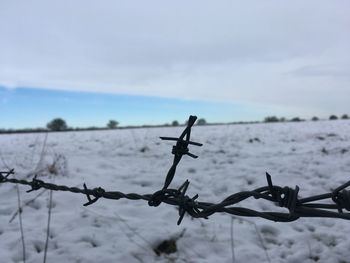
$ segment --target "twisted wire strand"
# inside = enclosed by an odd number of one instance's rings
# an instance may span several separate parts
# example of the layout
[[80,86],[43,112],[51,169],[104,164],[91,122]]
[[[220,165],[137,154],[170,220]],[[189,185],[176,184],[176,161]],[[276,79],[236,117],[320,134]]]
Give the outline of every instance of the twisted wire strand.
[[[193,158],[197,158],[197,156],[189,152],[188,145],[202,146],[202,144],[190,141],[191,129],[198,117],[191,115],[185,129],[179,138],[165,137],[161,137],[162,140],[176,141],[176,145],[171,149],[174,156],[173,163],[166,176],[163,188],[152,194],[125,193],[118,191],[107,191],[100,187],[90,189],[84,184],[82,188],[54,184],[45,182],[34,177],[31,181],[13,178],[9,178],[10,174],[14,174],[14,169],[4,172],[0,172],[0,183],[7,183],[27,185],[32,188],[26,192],[34,191],[43,188],[55,191],[63,191],[81,194],[85,195],[88,200],[83,206],[91,205],[101,198],[117,200],[124,198],[131,200],[144,200],[148,202],[149,206],[158,206],[162,203],[179,207],[179,218],[176,224],[180,225],[186,213],[195,218],[207,218],[216,213],[226,213],[237,216],[252,217],[258,217],[277,222],[291,222],[303,217],[318,217],[337,218],[350,220],[350,213],[344,213],[343,210],[350,211],[350,191],[344,188],[350,186],[350,181],[338,187],[332,192],[298,199],[299,187],[291,188],[287,186],[283,187],[273,185],[271,176],[266,172],[267,186],[261,187],[251,191],[244,191],[235,193],[229,196],[219,203],[203,202],[197,201],[198,195],[191,197],[186,195],[190,182],[187,180],[177,189],[169,187],[175,175],[177,165],[181,162],[183,155],[187,155]],[[247,199],[252,197],[256,199],[263,199],[275,203],[277,206],[288,209],[288,212],[258,211],[249,208],[234,206]],[[328,200],[328,203],[314,203],[322,200]]]

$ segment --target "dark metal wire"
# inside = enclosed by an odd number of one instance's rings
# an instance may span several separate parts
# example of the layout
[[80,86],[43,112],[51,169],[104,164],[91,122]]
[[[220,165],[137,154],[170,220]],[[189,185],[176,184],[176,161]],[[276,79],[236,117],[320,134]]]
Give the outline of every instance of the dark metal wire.
[[[86,206],[91,205],[101,198],[112,199],[117,200],[123,198],[134,200],[146,200],[150,206],[158,206],[163,203],[179,207],[179,218],[177,224],[180,224],[186,213],[195,218],[207,218],[216,213],[226,213],[237,216],[254,217],[258,217],[277,222],[289,222],[294,221],[302,217],[318,217],[337,218],[350,220],[350,213],[344,213],[343,209],[350,211],[350,191],[344,188],[350,186],[350,181],[340,186],[332,192],[298,199],[299,187],[291,188],[287,186],[283,187],[273,185],[271,176],[266,172],[267,186],[261,187],[251,191],[243,191],[231,195],[219,203],[201,202],[197,201],[198,195],[190,197],[186,194],[190,183],[187,179],[179,188],[168,188],[172,181],[175,175],[177,166],[185,154],[193,158],[197,158],[197,156],[189,152],[188,145],[202,146],[202,144],[190,141],[191,129],[197,118],[196,116],[190,116],[186,127],[179,138],[165,137],[159,137],[163,140],[176,141],[172,149],[174,156],[173,163],[166,176],[163,188],[152,194],[144,194],[130,193],[126,194],[118,191],[106,191],[101,187],[90,189],[84,184],[84,188],[71,187],[49,183],[40,180],[35,177],[30,181],[12,178],[8,177],[15,172],[12,170],[5,172],[0,172],[0,183],[10,183],[27,185],[32,188],[26,192],[29,192],[43,188],[56,191],[66,191],[74,193],[78,193],[86,195],[88,202],[83,205]],[[288,212],[266,212],[253,210],[248,208],[235,206],[242,201],[252,197],[258,199],[262,199],[273,202],[278,206],[288,209]],[[322,200],[328,200],[328,203],[316,203]]]

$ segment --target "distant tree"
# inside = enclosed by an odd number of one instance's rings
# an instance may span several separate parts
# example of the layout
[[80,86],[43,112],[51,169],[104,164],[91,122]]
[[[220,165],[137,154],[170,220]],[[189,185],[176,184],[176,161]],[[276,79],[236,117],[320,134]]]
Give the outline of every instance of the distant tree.
[[320,119],[318,117],[314,116],[314,118],[313,116],[311,120],[314,121],[318,121]]
[[331,115],[329,118],[329,120],[336,120],[339,118],[335,115]]
[[282,117],[278,120],[281,122],[285,122],[286,120],[286,118],[284,117]]
[[118,125],[120,123],[114,120],[111,120],[107,123],[107,127],[110,129],[115,129]]
[[295,122],[299,122],[303,120],[298,117],[295,117],[290,120],[290,121]]
[[48,123],[47,124],[47,128],[52,131],[63,131],[68,129],[68,127],[65,121],[61,118],[56,118],[54,119]]
[[201,118],[197,120],[197,125],[206,125],[207,123],[205,119],[203,118]]
[[342,115],[341,119],[349,119],[349,116],[347,114],[343,114],[345,115]]
[[174,120],[171,125],[174,126],[178,126],[179,124],[180,123],[176,120]]
[[265,117],[264,122],[279,122],[279,119],[275,116],[267,116],[269,117]]

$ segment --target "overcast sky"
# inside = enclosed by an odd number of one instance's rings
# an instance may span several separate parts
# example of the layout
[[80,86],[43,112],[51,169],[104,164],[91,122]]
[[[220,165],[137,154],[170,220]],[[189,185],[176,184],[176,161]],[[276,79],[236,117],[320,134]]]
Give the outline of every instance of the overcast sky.
[[350,1],[202,1],[152,1],[86,1],[32,1],[0,0],[0,85],[11,88],[20,87],[88,91],[135,95],[140,95],[239,103],[260,107],[265,106],[281,109],[282,114],[301,115],[350,113]]

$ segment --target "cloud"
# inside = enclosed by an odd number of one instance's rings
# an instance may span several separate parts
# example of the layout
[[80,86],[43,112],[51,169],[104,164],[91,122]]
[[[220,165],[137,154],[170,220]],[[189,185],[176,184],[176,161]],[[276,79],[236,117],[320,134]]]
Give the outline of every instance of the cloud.
[[348,110],[348,104],[343,98],[350,97],[349,78],[345,76],[350,72],[350,51],[348,45],[350,38],[350,18],[348,14],[350,3],[346,1],[296,1],[285,3],[278,1],[132,1],[58,1],[54,2],[40,1],[3,1],[0,6],[0,85],[63,89],[196,99],[266,104],[312,111],[331,110],[335,108],[340,111]]
[[289,73],[296,76],[309,77],[337,77],[350,78],[349,71],[347,68],[341,68],[340,69],[338,65],[333,66],[331,65],[306,65],[308,66],[303,66],[294,70]]

